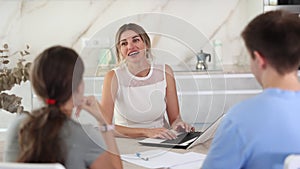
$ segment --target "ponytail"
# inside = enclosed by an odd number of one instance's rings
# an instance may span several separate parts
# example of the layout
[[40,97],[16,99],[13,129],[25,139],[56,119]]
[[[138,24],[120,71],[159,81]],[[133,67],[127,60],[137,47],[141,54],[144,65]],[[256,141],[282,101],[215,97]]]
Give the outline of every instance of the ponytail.
[[21,151],[18,158],[18,162],[37,163],[53,163],[57,162],[63,164],[65,163],[66,154],[63,141],[60,136],[60,132],[63,125],[67,118],[67,116],[56,106],[49,105],[51,106],[41,108],[41,109],[33,111],[29,116],[24,122],[19,131],[19,143]]

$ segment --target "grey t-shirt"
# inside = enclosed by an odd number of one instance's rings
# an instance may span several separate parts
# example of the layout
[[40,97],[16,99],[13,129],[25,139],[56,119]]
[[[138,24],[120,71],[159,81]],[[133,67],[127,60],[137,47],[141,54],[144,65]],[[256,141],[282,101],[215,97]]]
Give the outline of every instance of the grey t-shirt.
[[[62,139],[63,139],[66,146],[67,153],[67,157],[65,167],[71,169],[84,169],[89,167],[98,156],[106,150],[106,146],[104,141],[99,130],[93,127],[92,125],[80,124],[71,119],[68,119],[63,126],[61,132]],[[11,123],[7,133],[7,138],[5,144],[4,157],[4,161],[9,162],[15,162],[17,158],[19,153],[19,149],[18,138],[19,127],[22,122],[27,116],[25,115],[20,115]]]

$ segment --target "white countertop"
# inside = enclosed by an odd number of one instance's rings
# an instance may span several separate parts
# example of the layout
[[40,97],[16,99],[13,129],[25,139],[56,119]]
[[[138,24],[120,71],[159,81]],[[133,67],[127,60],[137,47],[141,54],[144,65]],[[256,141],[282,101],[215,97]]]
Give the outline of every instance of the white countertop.
[[[229,74],[242,74],[247,73],[247,74],[251,73],[250,66],[248,65],[222,65],[222,67],[215,69],[208,67],[208,70],[204,71],[194,69],[192,66],[186,66],[186,67],[174,65],[169,65],[171,66],[173,70],[175,75],[178,74],[178,75],[185,74]],[[105,76],[106,73],[114,67],[104,67],[102,68],[93,69],[87,68],[85,71],[85,75],[86,77]]]

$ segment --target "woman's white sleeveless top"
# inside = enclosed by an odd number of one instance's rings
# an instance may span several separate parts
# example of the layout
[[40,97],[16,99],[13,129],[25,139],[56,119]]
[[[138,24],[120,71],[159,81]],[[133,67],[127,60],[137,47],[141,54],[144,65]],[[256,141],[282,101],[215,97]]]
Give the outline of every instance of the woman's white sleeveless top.
[[115,124],[128,127],[143,128],[154,128],[166,126],[166,122],[164,117],[166,110],[166,104],[165,100],[166,92],[166,88],[165,65],[151,65],[150,71],[146,77],[139,77],[132,75],[125,64],[115,69],[114,70],[117,78],[118,84],[118,89],[115,102],[114,119]]

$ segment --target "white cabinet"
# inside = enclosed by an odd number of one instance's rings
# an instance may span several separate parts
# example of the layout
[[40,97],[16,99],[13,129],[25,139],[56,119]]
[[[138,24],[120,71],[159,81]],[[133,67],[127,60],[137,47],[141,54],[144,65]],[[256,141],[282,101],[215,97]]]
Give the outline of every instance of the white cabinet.
[[260,86],[257,82],[252,74],[216,74],[206,75],[196,74],[190,75],[178,74],[174,77],[176,78],[177,87],[180,106],[182,116],[184,120],[190,123],[210,123],[214,121],[219,115],[227,111],[233,105],[262,91]]

